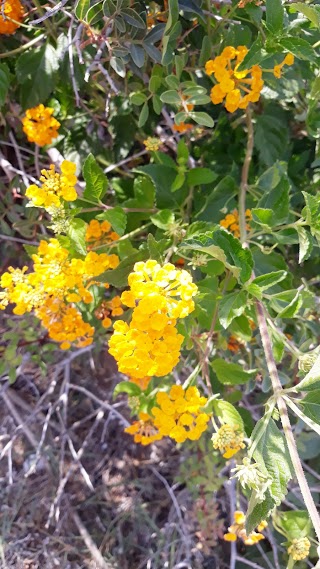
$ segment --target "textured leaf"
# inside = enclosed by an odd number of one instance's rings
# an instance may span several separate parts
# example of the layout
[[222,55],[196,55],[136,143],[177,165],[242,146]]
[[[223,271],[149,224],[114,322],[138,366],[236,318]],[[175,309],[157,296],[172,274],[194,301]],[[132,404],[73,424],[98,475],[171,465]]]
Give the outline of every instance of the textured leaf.
[[294,36],[290,37],[285,37],[279,40],[279,45],[299,59],[307,61],[317,62],[317,57],[312,45],[305,40]]
[[278,34],[282,31],[283,27],[284,17],[284,9],[282,5],[282,0],[266,0],[266,24],[269,31],[273,34]]
[[244,424],[242,418],[240,414],[232,404],[224,400],[214,399],[212,402],[212,406],[215,414],[221,421],[221,422],[240,427],[244,430]]
[[169,225],[173,223],[175,218],[174,214],[171,210],[165,209],[160,211],[155,214],[150,216],[150,218],[154,225],[159,228],[163,230],[167,230]]
[[93,155],[89,154],[83,165],[83,176],[86,183],[86,187],[82,196],[86,199],[94,201],[98,201],[105,193],[107,189],[108,183],[106,176],[96,161]]
[[147,259],[149,255],[147,251],[139,251],[122,260],[117,268],[112,270],[108,270],[101,275],[99,275],[99,282],[106,282],[113,286],[117,288],[123,288],[127,287],[128,283],[128,276],[132,270],[135,263],[139,261]]
[[1,65],[0,63],[0,107],[5,103],[10,83],[10,74],[8,66],[6,64],[2,63]]
[[86,234],[87,225],[83,219],[77,218],[73,218],[70,222],[67,234],[75,248],[77,252],[83,255],[87,254],[86,242],[85,238]]
[[276,511],[275,518],[276,526],[283,531],[283,535],[284,534],[288,541],[292,542],[294,539],[298,539],[304,537],[310,536],[312,525],[309,513],[305,510],[295,510],[293,511]]
[[253,265],[253,261],[251,253],[248,249],[243,249],[241,243],[229,233],[217,227],[214,231],[205,233],[193,238],[185,240],[182,244],[182,248],[197,250],[206,253],[216,259],[220,260],[232,273],[242,283],[246,282],[251,276]]
[[258,370],[251,370],[247,371],[243,370],[243,366],[234,363],[230,363],[221,358],[217,358],[211,362],[211,366],[218,378],[221,383],[225,385],[234,385],[243,384],[254,378]]
[[317,27],[319,27],[320,25],[320,14],[317,9],[318,8],[314,5],[308,5],[303,2],[296,2],[290,6],[290,12],[294,11],[295,12],[299,11]]
[[29,108],[38,105],[47,99],[54,89],[56,80],[56,73],[59,67],[58,57],[55,49],[51,44],[48,44],[36,49],[35,48],[22,54],[17,61],[16,72],[18,82],[22,85],[22,103],[24,108]]
[[309,258],[313,248],[313,244],[312,239],[310,235],[306,229],[304,227],[297,225],[296,228],[299,238],[299,264],[303,262]]
[[115,232],[119,234],[120,236],[124,235],[125,230],[127,222],[127,217],[125,213],[121,207],[115,207],[102,213],[97,216],[97,219],[102,220],[108,220]]
[[262,503],[258,503],[255,495],[253,494],[249,502],[246,523],[248,532],[251,532],[261,521],[269,516],[274,506],[279,506],[287,493],[288,484],[292,476],[292,468],[291,461],[284,436],[278,428],[275,422],[271,418],[265,426],[265,419],[263,418],[257,424],[251,436],[252,445],[256,445],[253,453],[253,457],[262,473],[271,478],[272,482],[267,491],[265,499]]
[[219,316],[219,320],[222,326],[226,329],[230,325],[234,318],[238,317],[245,311],[247,298],[247,293],[243,289],[243,291],[231,293],[225,296],[220,300],[218,312]]
[[307,394],[304,399],[299,402],[303,407],[303,411],[305,415],[306,415],[315,422],[320,425],[320,388]]
[[90,7],[90,0],[78,0],[78,1],[75,8],[75,13],[76,17],[80,20],[84,20],[88,11]]
[[255,278],[252,282],[252,284],[255,284],[259,286],[259,287],[262,291],[266,290],[286,278],[287,274],[287,271],[276,271],[265,275],[261,275]]

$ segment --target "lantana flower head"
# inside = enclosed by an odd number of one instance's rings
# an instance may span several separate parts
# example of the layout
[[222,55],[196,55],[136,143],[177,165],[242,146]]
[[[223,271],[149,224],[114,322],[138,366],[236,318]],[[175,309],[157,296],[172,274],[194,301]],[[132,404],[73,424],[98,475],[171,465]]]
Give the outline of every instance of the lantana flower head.
[[242,428],[238,425],[223,424],[218,430],[212,437],[213,447],[218,450],[222,453],[224,458],[228,459],[232,457],[240,450],[245,448],[244,439],[244,433]]
[[51,164],[49,170],[42,170],[40,180],[42,183],[41,187],[34,184],[30,185],[26,191],[26,195],[32,202],[35,207],[43,207],[50,212],[50,207],[60,208],[62,204],[62,200],[67,201],[73,201],[77,199],[77,193],[75,187],[77,180],[75,173],[76,169],[76,164],[66,160],[61,163],[61,174],[57,173],[53,164]]
[[169,393],[163,392],[158,392],[157,397],[157,402],[158,406],[152,409],[152,414],[155,416],[154,423],[158,429],[160,434],[164,436],[169,436],[179,443],[181,443],[188,439],[191,440],[197,440],[207,428],[207,424],[210,418],[208,414],[202,411],[202,407],[207,403],[207,398],[200,395],[199,390],[195,387],[189,387],[186,391],[180,385],[173,385]]
[[27,137],[29,142],[35,143],[39,146],[43,146],[51,143],[58,135],[58,131],[61,124],[53,117],[54,109],[41,104],[37,106],[26,110],[25,116],[22,120],[23,130]]
[[267,522],[263,520],[259,525],[257,529],[259,531],[253,531],[248,536],[245,529],[246,515],[241,511],[234,511],[234,521],[232,525],[228,528],[228,532],[224,536],[224,540],[229,542],[236,541],[238,537],[243,541],[245,545],[253,545],[266,538],[264,536],[261,532],[268,526]]
[[145,413],[139,413],[139,420],[134,422],[134,423],[125,429],[125,432],[134,436],[134,441],[141,444],[145,446],[162,439],[162,436],[157,429],[154,424],[153,418]]
[[[232,233],[235,237],[239,238],[240,236],[239,215],[238,210],[234,209],[232,212],[227,214],[225,218],[220,221],[220,225]],[[251,210],[247,209],[245,213],[246,223],[246,230],[250,230],[249,222],[251,221],[252,217]]]
[[293,54],[289,53],[285,56],[285,57],[283,61],[279,64],[274,66],[273,72],[275,77],[277,78],[281,78],[282,73],[282,69],[285,65],[290,66],[294,64],[294,58]]
[[88,248],[91,249],[104,244],[109,244],[119,239],[119,235],[111,229],[111,224],[106,220],[100,222],[96,219],[92,219],[89,224],[86,231],[86,239]]
[[311,546],[309,539],[306,537],[301,537],[303,538],[299,538],[293,539],[291,544],[288,549],[288,553],[292,558],[295,561],[297,561],[305,559],[309,555],[309,551]]
[[235,112],[238,108],[244,109],[248,106],[250,102],[258,102],[264,83],[262,76],[262,70],[260,66],[256,65],[242,71],[238,71],[239,67],[248,51],[247,46],[239,46],[235,48],[232,46],[227,46],[220,55],[213,60],[206,61],[205,70],[208,75],[214,75],[217,83],[211,90],[211,99],[214,104],[218,104],[225,101],[225,107],[230,113]]
[[1,2],[0,11],[0,34],[6,34],[10,35],[14,33],[19,26],[19,22],[22,22],[24,12],[23,7],[20,0],[6,0],[3,2]]

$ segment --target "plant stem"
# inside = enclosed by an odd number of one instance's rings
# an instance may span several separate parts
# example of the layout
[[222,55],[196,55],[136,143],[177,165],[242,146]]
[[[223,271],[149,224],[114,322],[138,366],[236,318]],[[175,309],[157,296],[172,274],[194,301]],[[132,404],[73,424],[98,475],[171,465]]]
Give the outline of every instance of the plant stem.
[[289,418],[287,407],[282,396],[282,387],[273,355],[271,341],[264,312],[263,305],[258,301],[256,305],[257,310],[258,322],[262,343],[264,350],[267,366],[270,376],[274,393],[276,398],[281,420],[291,459],[304,501],[314,527],[319,542],[320,540],[320,517],[316,507],[303,470]]
[[[316,507],[303,470],[296,443],[290,422],[287,407],[282,395],[283,391],[273,354],[271,338],[270,337],[263,305],[260,301],[256,301],[256,308],[258,320],[258,324],[263,348],[268,370],[271,380],[275,398],[279,411],[282,425],[294,471],[299,484],[300,490],[313,525],[319,542],[320,542],[320,517]],[[240,239],[244,247],[248,247],[246,241],[247,236],[245,212],[246,210],[246,193],[248,186],[248,177],[252,156],[254,140],[253,135],[253,129],[251,111],[248,106],[246,113],[246,120],[248,137],[245,158],[242,170],[240,191],[239,196],[239,217]]]
[[10,57],[14,55],[16,55],[26,50],[30,47],[36,43],[37,43],[45,37],[45,34],[42,34],[17,48],[13,50],[2,53],[0,53],[0,59]]
[[254,134],[253,129],[252,116],[250,106],[248,106],[246,110],[247,139],[247,143],[245,159],[243,165],[241,177],[241,181],[238,206],[239,212],[239,218],[240,240],[243,244],[246,243],[247,236],[246,219],[245,213],[246,209],[246,194],[248,186],[248,180],[249,170],[252,158],[253,149],[254,141]]

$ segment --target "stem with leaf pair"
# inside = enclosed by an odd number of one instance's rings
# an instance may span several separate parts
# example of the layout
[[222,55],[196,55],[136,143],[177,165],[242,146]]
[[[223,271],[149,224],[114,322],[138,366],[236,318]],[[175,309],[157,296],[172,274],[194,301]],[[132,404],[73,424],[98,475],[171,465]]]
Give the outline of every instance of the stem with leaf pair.
[[[272,343],[267,324],[265,313],[265,309],[261,301],[256,301],[256,309],[259,329],[266,362],[279,412],[291,460],[304,502],[310,516],[318,540],[320,543],[320,517],[314,502],[301,462],[289,417],[288,410],[283,395],[283,389],[280,380],[272,349]],[[247,234],[245,213],[246,209],[246,195],[248,184],[248,176],[253,153],[254,137],[251,109],[247,107],[246,114],[247,136],[247,143],[245,159],[243,164],[239,197],[239,217],[240,237],[243,247],[247,247]]]

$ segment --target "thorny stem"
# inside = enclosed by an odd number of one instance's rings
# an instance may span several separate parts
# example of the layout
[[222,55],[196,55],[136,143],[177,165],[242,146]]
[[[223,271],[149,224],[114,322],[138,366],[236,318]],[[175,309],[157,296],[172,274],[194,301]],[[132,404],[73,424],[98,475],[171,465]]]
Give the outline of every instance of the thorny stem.
[[[304,473],[290,421],[286,404],[282,396],[283,390],[274,358],[272,348],[272,344],[268,329],[267,322],[263,305],[260,301],[256,301],[256,306],[259,329],[266,362],[279,412],[290,456],[304,501],[316,533],[319,543],[320,541],[320,517],[316,507]],[[248,107],[246,114],[246,119],[248,135],[246,154],[242,171],[240,192],[239,199],[239,215],[240,239],[244,247],[247,247],[246,238],[246,221],[245,216],[246,192],[248,185],[248,175],[252,156],[254,139],[251,112]]]

